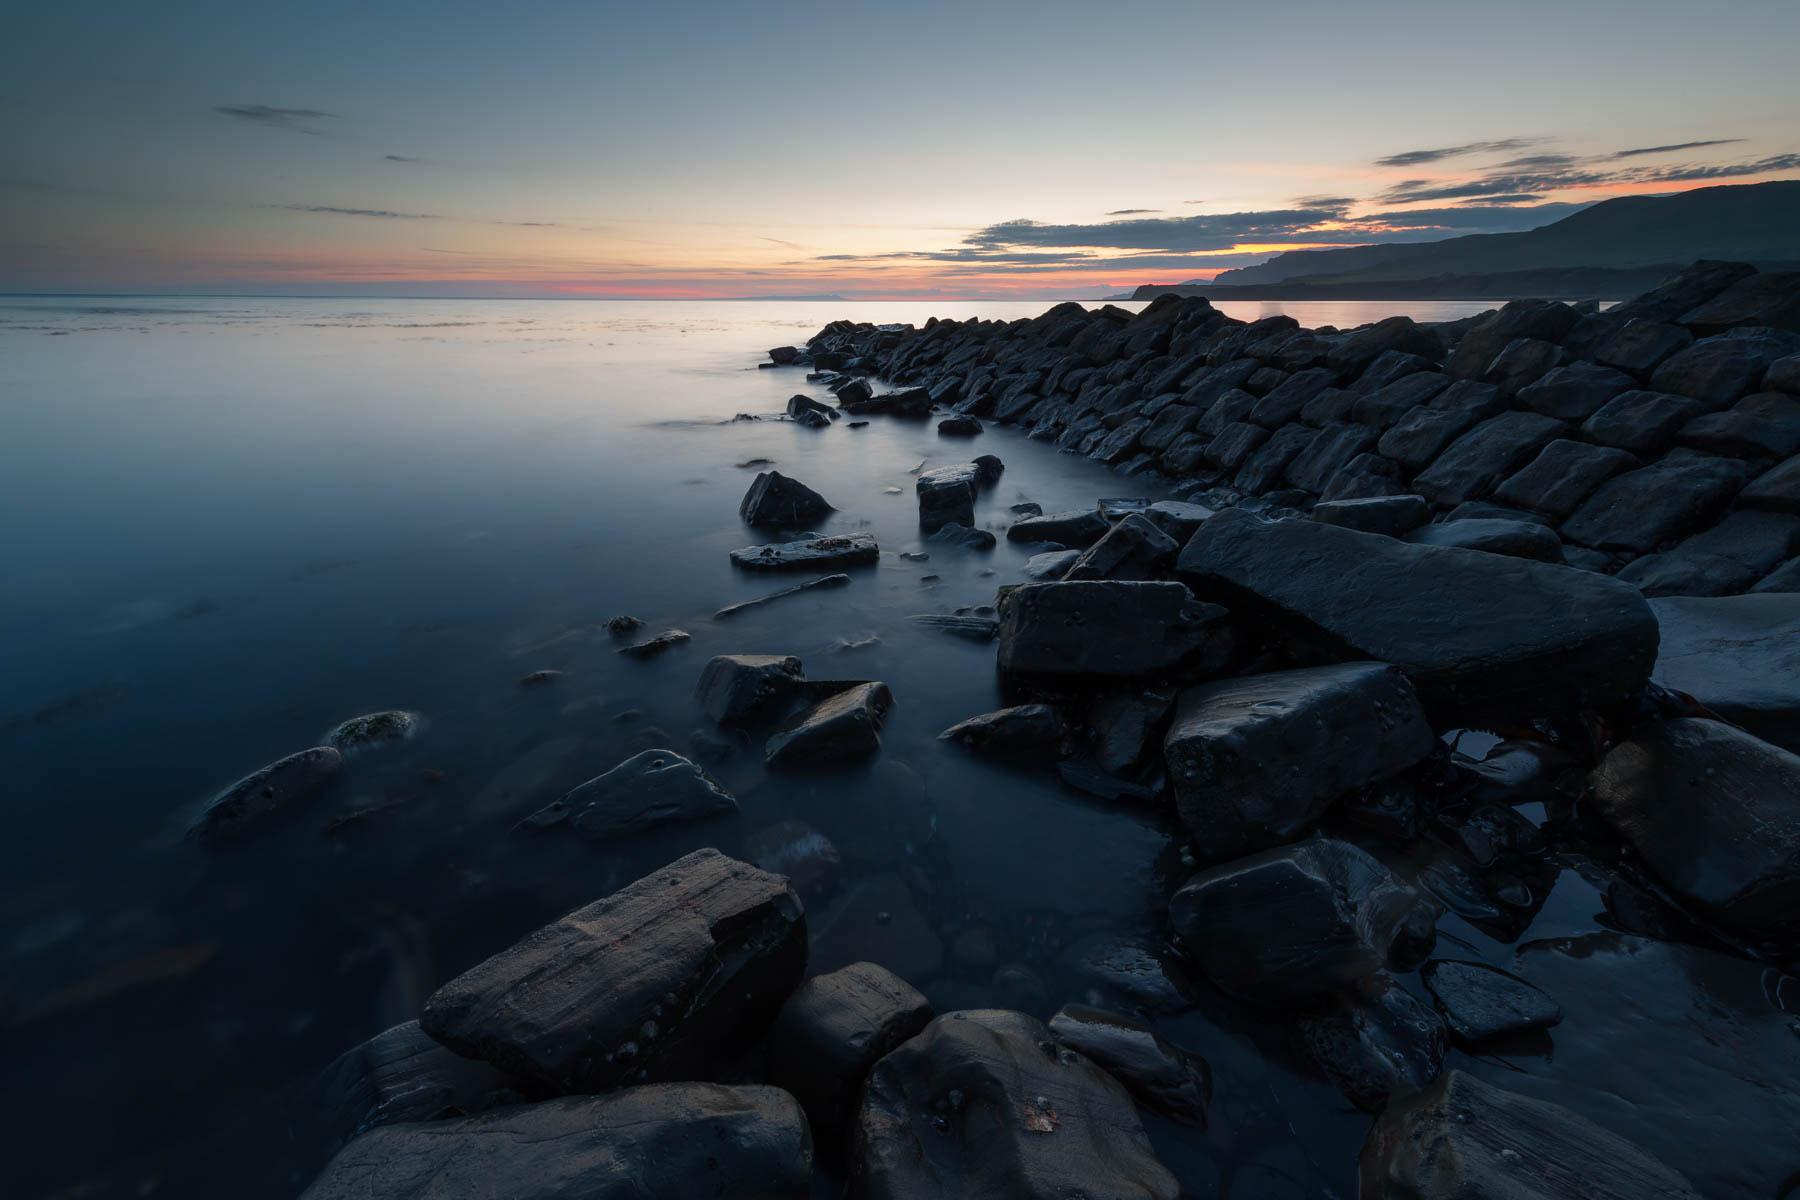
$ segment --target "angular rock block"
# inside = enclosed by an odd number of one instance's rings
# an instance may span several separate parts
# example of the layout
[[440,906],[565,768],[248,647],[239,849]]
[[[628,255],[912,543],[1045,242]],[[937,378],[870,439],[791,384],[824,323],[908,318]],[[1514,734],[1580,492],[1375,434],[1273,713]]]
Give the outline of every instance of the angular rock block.
[[1172,566],[1181,545],[1143,515],[1133,513],[1122,518],[1102,538],[1083,553],[1063,576],[1064,580],[1091,580],[1106,579],[1139,580],[1152,578]]
[[744,522],[753,526],[780,529],[802,528],[830,514],[833,510],[820,494],[798,481],[773,471],[758,474],[740,503],[739,514]]
[[1639,465],[1635,458],[1624,451],[1561,438],[1546,445],[1531,462],[1503,481],[1495,490],[1494,499],[1560,518],[1570,515],[1609,478]]
[[1453,1031],[1464,1040],[1473,1041],[1552,1026],[1562,1019],[1562,1008],[1539,988],[1498,968],[1483,963],[1435,959],[1421,967],[1421,977]]
[[465,1057],[482,1059],[556,1093],[604,1091],[626,1084],[702,1071],[713,1052],[732,1051],[763,1030],[804,973],[807,950],[805,916],[800,900],[786,880],[706,848],[692,853],[599,901],[577,909],[452,980],[429,998],[419,1021],[425,1032]]
[[1750,936],[1786,936],[1800,931],[1800,757],[1722,722],[1686,718],[1650,723],[1616,744],[1590,775],[1593,803],[1672,894],[1725,926]]
[[1564,524],[1562,533],[1568,540],[1593,549],[1647,553],[1665,543],[1711,524],[1743,486],[1748,471],[1742,462],[1677,451],[1657,463],[1616,476],[1600,487]]
[[1110,530],[1111,524],[1096,511],[1089,509],[1062,512],[1026,518],[1015,523],[1007,530],[1007,540],[1022,542],[1049,542],[1076,549],[1083,549],[1097,541]]
[[1202,871],[1181,888],[1170,901],[1170,916],[1175,932],[1215,986],[1248,1001],[1276,1007],[1301,1007],[1346,994],[1388,967],[1391,957],[1423,958],[1434,938],[1431,910],[1416,891],[1367,853],[1345,841],[1316,836],[1307,841],[1267,851]]
[[1397,669],[1380,663],[1351,663],[1218,680],[1184,692],[1163,746],[1178,813],[1205,857],[1218,861],[1291,841],[1307,832],[1338,797],[1413,766],[1431,752],[1436,739],[1410,684]]
[[1561,542],[1554,531],[1536,521],[1490,518],[1462,518],[1425,526],[1413,532],[1408,539],[1415,544],[1461,548],[1557,564],[1564,562]]
[[1060,757],[1066,734],[1060,716],[1049,704],[1037,703],[1010,707],[967,719],[943,731],[938,739],[960,745],[986,757],[1045,761]]
[[1788,751],[1800,753],[1800,595],[1790,592],[1731,597],[1667,597],[1649,601],[1661,627],[1661,643],[1653,677],[1656,684],[1690,695],[1711,711]]
[[1413,1095],[1431,1083],[1440,1073],[1449,1039],[1444,1021],[1430,1006],[1390,980],[1382,980],[1376,997],[1351,1006],[1346,1012],[1302,1016],[1297,1023],[1300,1043],[1320,1068],[1356,1107],[1366,1112],[1379,1112],[1393,1096]]
[[805,680],[801,660],[792,656],[768,655],[721,655],[707,661],[695,693],[703,711],[717,724],[727,727],[743,727],[779,717],[793,701]]
[[1001,599],[998,662],[1000,671],[1026,677],[1107,680],[1147,678],[1175,674],[1202,678],[1221,669],[1236,645],[1225,608],[1196,601],[1186,587],[1180,583],[1106,580],[1027,584],[1014,589]]
[[895,702],[886,684],[868,681],[825,698],[797,716],[769,738],[764,749],[768,766],[797,767],[835,766],[862,761],[880,751],[880,726]]
[[1019,1012],[973,1010],[939,1016],[924,1031],[879,1061],[871,1073],[858,1114],[850,1193],[862,1200],[908,1200],[929,1196],[1003,1196],[1023,1200],[1174,1200],[1182,1194],[1176,1178],[1158,1161],[1124,1086],[1084,1057],[1061,1046],[1044,1024]]
[[1654,662],[1657,640],[1656,620],[1636,588],[1602,576],[1543,563],[1459,549],[1421,546],[1310,521],[1270,522],[1233,508],[1211,519],[1190,541],[1178,560],[1178,573],[1201,594],[1278,624],[1293,623],[1336,642],[1351,656],[1391,663],[1407,674],[1432,720],[1442,728],[1475,713],[1545,712],[1562,708],[1579,696],[1619,697],[1644,683]]
[[1395,1103],[1376,1122],[1361,1153],[1360,1200],[1702,1200],[1687,1180],[1637,1146],[1563,1107],[1494,1088],[1459,1070],[1451,1070],[1418,1095]]
[[1212,1094],[1212,1072],[1209,1064],[1202,1058],[1174,1046],[1155,1032],[1149,1024],[1130,1016],[1072,1003],[1059,1010],[1049,1022],[1049,1030],[1064,1044],[1090,1059],[1122,1082],[1139,1102],[1179,1123],[1203,1130],[1208,1126],[1206,1110]]
[[761,1200],[806,1200],[811,1194],[813,1144],[805,1117],[795,1098],[777,1088],[753,1085],[731,1087],[709,1083],[674,1083],[637,1087],[614,1095],[569,1097],[465,1119],[377,1128],[343,1149],[304,1193],[301,1200],[435,1200],[503,1196],[510,1200],[638,1200],[644,1197],[753,1196]]
[[1433,515],[1432,507],[1423,497],[1415,495],[1395,495],[1360,499],[1322,501],[1309,513],[1312,519],[1321,523],[1371,533],[1400,537],[1430,522]]
[[415,1019],[386,1031],[340,1056],[322,1073],[318,1083],[318,1113],[328,1146],[334,1151],[356,1135],[380,1125],[434,1120],[447,1116],[468,1116],[520,1100],[511,1079],[488,1063],[459,1056],[424,1033]]
[[1484,497],[1493,487],[1567,429],[1561,421],[1535,413],[1511,411],[1489,419],[1452,443],[1444,453],[1414,479],[1414,489],[1440,505],[1447,507]]
[[548,829],[569,821],[582,836],[599,839],[627,836],[661,824],[693,821],[738,810],[737,801],[700,766],[671,750],[653,749],[639,753],[605,773],[582,784],[520,823],[523,829]]
[[860,962],[806,980],[788,999],[777,1018],[769,1038],[769,1079],[798,1098],[817,1136],[834,1138],[852,1121],[863,1080],[877,1061],[925,1028],[935,1014],[924,996],[894,973],[874,963]]

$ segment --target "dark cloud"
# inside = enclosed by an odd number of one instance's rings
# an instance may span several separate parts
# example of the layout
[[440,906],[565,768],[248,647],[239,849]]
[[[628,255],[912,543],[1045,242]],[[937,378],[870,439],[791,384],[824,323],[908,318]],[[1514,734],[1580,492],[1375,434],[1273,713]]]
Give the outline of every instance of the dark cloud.
[[226,105],[216,106],[211,110],[216,113],[272,128],[279,128],[309,134],[320,134],[320,130],[310,127],[307,123],[315,120],[332,118],[334,114],[312,109],[290,109],[258,105]]
[[1575,164],[1581,160],[1574,156],[1559,154],[1543,154],[1517,158],[1498,164],[1502,169],[1527,169],[1561,167]]
[[1297,208],[1325,213],[1342,213],[1359,203],[1355,198],[1319,195],[1297,197],[1293,202]]
[[1758,174],[1800,170],[1800,153],[1787,153],[1753,161],[1734,164],[1697,165],[1653,170],[1639,173],[1637,179],[1648,182],[1673,182],[1735,177]]
[[1800,154],[1790,153],[1734,163],[1688,164],[1664,167],[1603,165],[1617,157],[1555,161],[1531,170],[1509,170],[1502,166],[1470,180],[1454,181],[1407,180],[1389,187],[1377,198],[1385,204],[1404,204],[1480,198],[1485,203],[1500,203],[1516,197],[1533,197],[1559,189],[1669,183],[1735,178],[1800,170]]
[[1658,146],[1629,149],[1616,152],[1610,156],[1613,160],[1715,146],[1734,144],[1741,142],[1741,138],[1696,141]]
[[1497,205],[1471,205],[1445,208],[1379,212],[1358,218],[1358,224],[1373,226],[1394,226],[1439,229],[1460,234],[1474,232],[1511,232],[1535,228],[1551,223],[1589,206],[1589,203],[1547,203],[1520,207]]
[[1315,209],[1297,209],[1203,215],[1183,218],[1150,218],[1085,225],[1051,225],[1023,219],[999,223],[977,231],[964,239],[964,246],[982,248],[1017,247],[1104,247],[1135,250],[1182,251],[1226,249],[1248,238],[1283,239],[1319,224],[1325,215]]
[[1157,210],[1142,208],[1125,208],[1127,209],[1113,210],[1109,211],[1104,215],[1113,216],[1148,214],[1160,212],[1162,210]]
[[366,209],[321,205],[285,204],[272,206],[297,212],[406,220],[431,220],[442,219],[435,214],[423,214],[407,213],[385,210]]
[[1448,158],[1490,153],[1497,153],[1521,149],[1544,142],[1544,138],[1512,138],[1492,141],[1479,141],[1451,147],[1410,151],[1377,159],[1376,165],[1393,167],[1417,165],[1436,162]]
[[403,163],[414,163],[422,160],[418,157],[389,154],[384,156],[384,161],[398,162]]

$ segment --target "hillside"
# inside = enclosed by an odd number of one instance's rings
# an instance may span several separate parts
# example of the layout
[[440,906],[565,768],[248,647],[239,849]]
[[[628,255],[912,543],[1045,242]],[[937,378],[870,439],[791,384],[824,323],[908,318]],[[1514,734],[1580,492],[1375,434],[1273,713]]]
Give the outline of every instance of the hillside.
[[1707,258],[1743,261],[1766,265],[1800,259],[1800,180],[1705,188],[1669,196],[1633,196],[1607,200],[1538,229],[1515,233],[1464,236],[1436,242],[1286,252],[1258,266],[1222,272],[1212,284],[1226,287],[1303,281],[1311,285],[1358,284],[1478,276],[1496,273],[1581,268],[1640,268]]

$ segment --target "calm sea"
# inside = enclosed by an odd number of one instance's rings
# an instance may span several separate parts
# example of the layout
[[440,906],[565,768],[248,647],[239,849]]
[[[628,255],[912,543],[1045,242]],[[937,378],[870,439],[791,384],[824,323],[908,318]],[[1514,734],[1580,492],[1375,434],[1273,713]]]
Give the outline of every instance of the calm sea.
[[[866,957],[906,967],[942,1007],[999,1003],[1047,1012],[1069,1000],[1116,1000],[1071,965],[1084,948],[1128,939],[1155,945],[1163,890],[1180,871],[1157,815],[1101,806],[1046,779],[988,766],[934,740],[941,728],[999,704],[991,647],[947,638],[905,618],[991,602],[1025,557],[1005,540],[993,554],[884,560],[845,589],[813,593],[722,623],[712,612],[785,583],[734,573],[726,551],[756,540],[735,515],[757,457],[814,486],[838,509],[825,529],[871,531],[886,552],[920,550],[911,471],[985,451],[1007,465],[977,516],[992,525],[1025,499],[1052,511],[1142,492],[1140,484],[1002,428],[953,446],[923,422],[812,430],[733,415],[778,413],[804,372],[756,369],[766,347],[800,342],[828,321],[1035,316],[1047,303],[707,303],[33,297],[0,299],[0,942],[0,1124],[9,1134],[0,1180],[4,1195],[284,1195],[319,1165],[306,1123],[318,1069],[355,1043],[410,1017],[437,984],[544,923],[701,844],[734,852],[777,821],[804,820],[838,845],[842,887],[809,914],[819,969]],[[871,768],[802,780],[769,776],[747,743],[715,768],[743,813],[601,846],[507,832],[524,815],[647,745],[692,752],[702,721],[691,692],[706,657],[725,652],[796,653],[812,678],[885,679],[899,701]],[[1269,1064],[1271,1034],[1187,1014],[1164,1030],[1210,1057],[1237,1114],[1205,1144],[1153,1120],[1152,1133],[1184,1177],[1224,1179],[1241,1196],[1354,1194],[1350,1165],[1367,1125],[1327,1084]],[[396,706],[423,715],[416,739],[355,760],[343,790],[224,848],[182,841],[182,826],[215,790],[268,761],[311,745],[342,718]],[[1240,318],[1288,310],[1304,324],[1352,325],[1403,310],[1424,320],[1463,317],[1483,304],[1268,303],[1226,306]],[[619,612],[693,633],[693,642],[649,663],[624,660],[598,625]],[[969,929],[993,940],[992,958],[947,953]],[[1537,935],[1588,928],[1559,920],[1577,899],[1542,916]],[[566,672],[552,687],[520,689],[518,678],[545,667]]]

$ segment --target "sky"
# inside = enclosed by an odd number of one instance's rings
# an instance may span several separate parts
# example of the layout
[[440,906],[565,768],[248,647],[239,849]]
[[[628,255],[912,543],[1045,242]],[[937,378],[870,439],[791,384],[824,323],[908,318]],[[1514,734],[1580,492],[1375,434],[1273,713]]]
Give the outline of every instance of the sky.
[[1512,3],[1158,2],[667,3],[321,0],[308,4],[100,2],[14,6],[0,48],[0,292],[699,297],[1093,297],[1148,283],[1202,279],[1283,250],[1530,229],[1609,197],[1800,176],[1800,1],[1516,0]]

